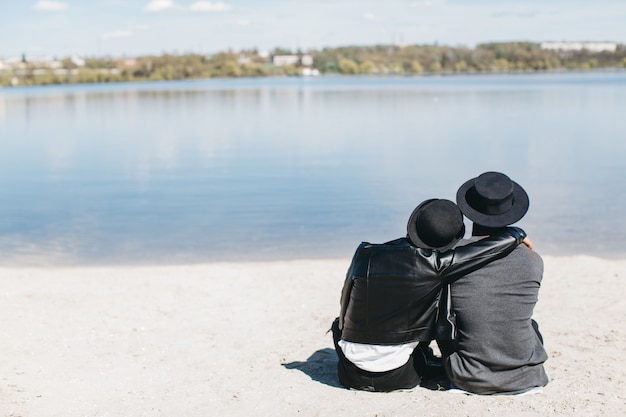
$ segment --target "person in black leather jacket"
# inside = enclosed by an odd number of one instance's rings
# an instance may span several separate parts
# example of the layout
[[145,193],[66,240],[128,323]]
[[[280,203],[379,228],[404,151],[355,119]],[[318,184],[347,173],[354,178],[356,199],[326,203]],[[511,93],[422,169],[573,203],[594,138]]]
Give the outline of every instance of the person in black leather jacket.
[[373,391],[388,391],[413,388],[421,382],[423,350],[417,347],[420,343],[454,337],[454,318],[449,316],[448,293],[447,286],[453,281],[510,252],[526,238],[524,230],[515,227],[506,228],[486,239],[450,250],[464,235],[463,217],[457,205],[448,200],[432,199],[421,203],[413,212],[407,226],[407,237],[382,244],[360,243],[353,258],[342,290],[340,315],[332,325],[335,348],[339,359],[338,374],[341,384],[349,388]]

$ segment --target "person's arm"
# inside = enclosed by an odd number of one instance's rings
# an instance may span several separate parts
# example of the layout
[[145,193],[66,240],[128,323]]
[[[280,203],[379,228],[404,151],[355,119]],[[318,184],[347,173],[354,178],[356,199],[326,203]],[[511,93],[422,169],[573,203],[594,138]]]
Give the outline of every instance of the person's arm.
[[350,299],[350,295],[353,287],[354,281],[354,275],[353,271],[359,262],[359,255],[361,252],[361,248],[364,246],[365,242],[364,242],[359,245],[354,255],[349,268],[347,272],[345,281],[342,289],[340,301],[340,308],[339,321],[338,325],[340,330],[343,330],[344,319],[346,312]]
[[353,285],[353,280],[349,273],[344,283],[342,290],[340,302],[341,308],[340,307],[339,324],[339,330],[343,329],[344,319],[349,301],[350,301],[350,295]]
[[518,246],[526,237],[526,233],[521,228],[513,227],[508,227],[502,229],[488,237],[464,246],[460,246],[452,250],[445,252],[440,255],[440,262],[443,267],[440,273],[444,282],[451,282],[497,259],[504,257]]

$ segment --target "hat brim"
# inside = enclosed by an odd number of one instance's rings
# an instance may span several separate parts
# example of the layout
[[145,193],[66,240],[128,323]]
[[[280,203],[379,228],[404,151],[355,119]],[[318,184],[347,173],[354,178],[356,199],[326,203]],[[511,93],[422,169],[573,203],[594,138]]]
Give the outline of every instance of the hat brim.
[[513,203],[511,209],[501,214],[494,215],[486,214],[476,210],[468,203],[467,196],[468,191],[474,186],[475,177],[462,185],[457,191],[456,200],[458,206],[463,214],[472,221],[477,224],[488,227],[504,227],[513,224],[522,218],[528,210],[529,206],[529,197],[523,188],[515,182],[511,181],[513,185]]
[[422,241],[417,232],[417,221],[421,213],[427,204],[437,200],[438,199],[430,199],[423,202],[414,209],[407,224],[407,234],[409,239],[413,245],[419,248],[430,249],[436,250],[440,252],[444,252],[454,247],[465,234],[465,226],[463,225],[458,237],[446,245],[439,247],[434,247]]

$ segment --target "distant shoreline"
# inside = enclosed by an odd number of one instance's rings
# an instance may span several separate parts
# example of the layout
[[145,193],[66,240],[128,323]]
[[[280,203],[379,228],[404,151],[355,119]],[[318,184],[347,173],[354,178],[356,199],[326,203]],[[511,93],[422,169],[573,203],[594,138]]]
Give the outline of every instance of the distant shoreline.
[[600,74],[621,73],[626,72],[626,68],[618,67],[610,67],[606,68],[584,69],[563,69],[529,70],[491,71],[455,72],[426,72],[418,74],[334,74],[322,74],[313,77],[300,75],[290,76],[285,76],[271,75],[259,77],[216,77],[185,79],[159,80],[142,79],[132,80],[100,82],[63,83],[51,84],[39,84],[6,86],[0,85],[0,89],[11,90],[21,88],[67,86],[92,85],[118,85],[138,83],[162,83],[188,81],[227,80],[273,79],[300,78],[304,79],[309,78],[369,78],[373,79],[416,78],[457,77],[461,77],[474,76],[478,77],[489,76],[543,75],[574,74]]
[[626,68],[626,46],[615,43],[556,43],[505,42],[481,44],[472,49],[460,46],[454,47],[443,45],[393,45],[349,46],[308,51],[292,51],[278,48],[271,52],[261,53],[256,50],[244,50],[237,52],[221,52],[209,56],[191,53],[182,55],[143,56],[131,58],[82,58],[74,56],[62,59],[32,58],[25,55],[0,62],[0,86],[14,86],[107,83],[137,81],[166,81],[170,80],[286,76],[353,75],[370,75],[377,76],[490,74],[509,73],[531,73],[548,71],[593,70]]

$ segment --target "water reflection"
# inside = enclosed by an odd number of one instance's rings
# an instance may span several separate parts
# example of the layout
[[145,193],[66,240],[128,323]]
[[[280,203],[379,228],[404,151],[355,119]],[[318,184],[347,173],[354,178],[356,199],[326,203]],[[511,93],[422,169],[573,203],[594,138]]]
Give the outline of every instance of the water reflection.
[[403,235],[407,217],[417,202],[434,196],[453,199],[457,185],[486,170],[501,170],[525,186],[531,197],[531,210],[521,225],[526,227],[543,253],[623,254],[626,226],[621,219],[626,131],[619,117],[626,109],[626,75],[618,74],[377,79],[351,78],[232,80],[0,90],[0,216],[0,248],[5,263],[183,262],[228,259],[253,259],[327,256],[349,257],[359,240],[382,241]]
[[0,125],[2,125],[3,124],[6,117],[6,106],[4,97],[1,94],[0,96]]

